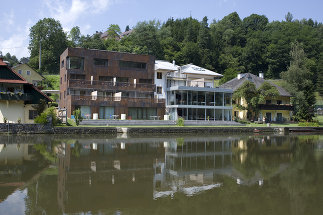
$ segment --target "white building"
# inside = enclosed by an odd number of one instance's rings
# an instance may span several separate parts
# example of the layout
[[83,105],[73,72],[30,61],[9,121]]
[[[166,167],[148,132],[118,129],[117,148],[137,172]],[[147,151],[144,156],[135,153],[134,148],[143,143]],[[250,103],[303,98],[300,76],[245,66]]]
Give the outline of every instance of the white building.
[[155,80],[156,88],[155,97],[166,99],[166,111],[172,120],[176,120],[180,117],[182,117],[186,120],[206,120],[213,121],[217,120],[228,121],[232,121],[232,90],[228,89],[219,88],[215,86],[214,80],[223,76],[222,75],[212,71],[190,64],[185,65],[180,67],[175,65],[175,62],[171,63],[164,61],[157,60],[155,63]]

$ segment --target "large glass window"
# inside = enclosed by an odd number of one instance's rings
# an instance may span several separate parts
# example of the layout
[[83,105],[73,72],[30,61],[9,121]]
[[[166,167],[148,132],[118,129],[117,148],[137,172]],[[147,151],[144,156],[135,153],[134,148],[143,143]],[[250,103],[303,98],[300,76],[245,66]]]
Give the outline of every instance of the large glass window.
[[111,76],[99,76],[99,81],[103,81],[112,82],[113,81],[113,77]]
[[119,61],[119,67],[122,69],[146,69],[146,63],[141,62],[125,61]]
[[129,78],[127,77],[117,77],[116,80],[117,82],[122,83],[128,83],[129,82]]
[[225,106],[231,106],[231,99],[232,101],[231,97],[232,99],[232,94],[228,93],[226,93],[225,95],[224,93],[225,101]]
[[85,75],[77,74],[71,74],[70,77],[70,79],[84,80],[85,80]]
[[212,92],[206,92],[206,105],[209,106],[214,106],[215,102],[214,101],[214,93]]
[[67,57],[68,69],[79,69],[83,70],[84,68],[84,59],[80,57]]
[[215,106],[223,106],[223,93],[215,93]]
[[152,79],[139,79],[139,83],[150,84],[152,84]]
[[105,59],[94,58],[94,65],[96,66],[107,67],[108,65],[108,61],[109,60]]

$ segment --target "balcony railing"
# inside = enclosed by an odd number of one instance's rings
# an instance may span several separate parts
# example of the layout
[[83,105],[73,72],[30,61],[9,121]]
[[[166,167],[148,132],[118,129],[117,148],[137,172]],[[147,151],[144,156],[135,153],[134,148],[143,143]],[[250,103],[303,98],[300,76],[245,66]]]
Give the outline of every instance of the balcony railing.
[[289,104],[259,104],[259,106],[258,106],[260,110],[287,110],[291,111],[293,110],[293,106]]
[[176,78],[186,78],[186,74],[182,74],[179,72],[171,72],[167,74],[167,77]]
[[169,87],[179,86],[192,87],[210,88],[215,88],[214,83],[214,82],[198,81],[175,81],[175,83],[170,82],[168,86]]
[[0,100],[17,100],[28,101],[32,99],[32,95],[31,94],[23,93],[0,93]]
[[101,102],[116,103],[120,102],[130,104],[144,103],[147,104],[163,104],[165,103],[165,99],[151,98],[138,98],[124,97],[100,96],[80,95],[73,95],[71,96],[73,101],[78,101],[83,102],[81,101],[88,102]]
[[84,89],[88,88],[93,89],[102,89],[129,90],[151,91],[155,91],[155,85],[153,84],[139,83],[136,84],[127,82],[123,82],[103,81],[98,81],[78,80],[68,80],[68,87],[73,88],[77,88]]

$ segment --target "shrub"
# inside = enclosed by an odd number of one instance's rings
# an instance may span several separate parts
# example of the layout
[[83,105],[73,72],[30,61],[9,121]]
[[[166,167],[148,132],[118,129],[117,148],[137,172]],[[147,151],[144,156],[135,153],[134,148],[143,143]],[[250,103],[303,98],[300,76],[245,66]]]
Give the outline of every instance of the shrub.
[[20,124],[21,124],[22,120],[21,118],[18,118],[17,123]]
[[177,126],[184,126],[184,119],[181,117],[179,117],[177,121]]
[[51,125],[54,126],[55,126],[61,123],[59,119],[57,118],[55,110],[55,107],[51,107],[47,109],[46,110],[34,119],[35,123],[43,124],[47,124],[49,123],[48,119],[49,115],[52,119],[52,121]]
[[319,127],[319,122],[315,120],[314,120],[310,122],[306,121],[300,121],[298,124],[298,126],[305,127]]
[[83,117],[82,117],[80,109],[77,109],[73,111],[73,114],[75,118],[75,122],[78,127],[79,123],[83,120]]

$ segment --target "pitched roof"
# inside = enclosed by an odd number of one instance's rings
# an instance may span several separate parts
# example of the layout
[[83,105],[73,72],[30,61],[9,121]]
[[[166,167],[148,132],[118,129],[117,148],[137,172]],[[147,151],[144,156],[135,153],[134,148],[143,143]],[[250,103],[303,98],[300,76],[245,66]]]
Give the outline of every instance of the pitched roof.
[[5,68],[11,72],[12,73],[18,76],[21,79],[0,79],[0,83],[11,83],[22,84],[30,86],[36,91],[42,95],[44,97],[50,102],[52,102],[52,99],[50,98],[42,92],[32,84],[28,83],[22,76],[17,73],[12,69],[5,63],[4,64],[1,58],[0,59],[0,68]]
[[173,71],[177,71],[179,66],[175,65],[174,64],[167,61],[160,60],[156,60],[155,63],[155,70],[164,70]]
[[191,64],[186,64],[188,65],[181,66],[181,73],[184,74],[189,74],[200,75],[204,75],[217,77],[221,77],[224,76],[220,74],[204,68]]
[[277,89],[281,97],[282,96],[291,96],[291,94],[289,93],[283,88],[274,84],[271,82],[257,76],[253,74],[249,73],[244,73],[239,75],[241,75],[241,77],[239,80],[237,77],[233,79],[232,79],[225,83],[219,86],[219,87],[229,89],[233,89],[231,90],[236,91],[245,81],[249,81],[253,82],[256,86],[257,90],[264,82],[268,82]]
[[34,69],[27,63],[21,63],[17,65],[11,68],[14,69],[14,70],[17,74],[16,69],[16,68],[20,68],[18,67],[25,65],[31,69],[31,71],[32,71],[37,74],[43,79],[45,79],[45,77],[39,73]]

